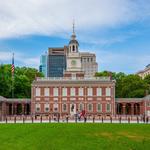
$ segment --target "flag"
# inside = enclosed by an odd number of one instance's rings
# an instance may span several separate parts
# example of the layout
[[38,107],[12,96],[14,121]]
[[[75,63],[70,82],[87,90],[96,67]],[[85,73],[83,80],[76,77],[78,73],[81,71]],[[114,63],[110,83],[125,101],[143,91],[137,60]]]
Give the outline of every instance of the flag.
[[12,75],[13,78],[14,76],[15,67],[14,64],[14,54],[13,52],[12,63],[11,69]]

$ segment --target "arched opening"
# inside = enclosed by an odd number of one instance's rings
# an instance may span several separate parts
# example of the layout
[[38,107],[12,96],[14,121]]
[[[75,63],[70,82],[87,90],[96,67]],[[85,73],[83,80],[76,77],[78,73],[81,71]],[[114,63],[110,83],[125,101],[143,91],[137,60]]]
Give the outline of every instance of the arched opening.
[[129,103],[127,103],[125,107],[125,111],[126,115],[131,115],[131,104]]
[[117,105],[117,114],[121,115],[122,113],[123,115],[123,104],[119,103]]
[[12,109],[13,105],[11,104],[9,104],[9,115],[12,115]]
[[134,115],[139,115],[140,113],[140,104],[139,103],[135,103],[134,106]]
[[30,104],[26,104],[26,114],[29,115],[30,113]]
[[73,44],[73,53],[75,50],[75,46]]
[[66,112],[67,110],[67,105],[65,104],[63,104],[63,111]]
[[22,113],[22,104],[17,104],[17,115],[21,115]]

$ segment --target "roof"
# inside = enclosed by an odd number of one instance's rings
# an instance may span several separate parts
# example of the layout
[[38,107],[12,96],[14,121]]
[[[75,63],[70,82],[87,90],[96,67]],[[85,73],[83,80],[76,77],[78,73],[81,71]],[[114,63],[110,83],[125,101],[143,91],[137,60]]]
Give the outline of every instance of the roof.
[[143,98],[143,99],[148,100],[150,100],[150,95],[148,95]]
[[116,98],[115,100],[116,102],[120,101],[125,102],[129,102],[127,101],[131,102],[134,101],[132,102],[138,101],[139,102],[143,100],[143,98]]
[[30,102],[31,100],[32,99],[24,98],[9,98],[5,100],[8,102]]
[[31,100],[32,99],[26,98],[6,98],[2,96],[0,96],[0,101],[11,102],[30,102]]
[[3,101],[7,99],[2,96],[0,96],[0,101]]
[[74,39],[72,39],[71,41],[70,39],[69,46],[71,44],[75,44],[79,45],[78,41]]
[[94,84],[98,85],[96,84],[106,85],[106,84],[108,85],[115,86],[115,80],[112,80],[108,77],[99,77],[95,78],[97,77],[93,78],[95,77],[91,78],[81,78],[75,79],[62,77],[61,79],[61,77],[55,78],[56,77],[52,78],[51,77],[49,78],[37,78],[37,80],[35,80],[32,82],[32,86],[56,86],[73,85],[71,84],[76,85],[85,85],[89,84],[96,85]]
[[150,64],[149,63],[146,67],[146,68],[150,68]]
[[81,57],[82,56],[86,56],[84,57],[89,56],[91,56],[92,57],[96,55],[94,53],[86,52],[80,52]]
[[150,98],[150,95],[148,95],[142,98],[118,98],[114,99],[117,101],[115,102],[120,101],[121,101],[125,102],[123,101],[128,102],[128,101],[131,102],[133,101],[133,102],[137,101],[140,102],[144,100],[148,100],[149,102]]

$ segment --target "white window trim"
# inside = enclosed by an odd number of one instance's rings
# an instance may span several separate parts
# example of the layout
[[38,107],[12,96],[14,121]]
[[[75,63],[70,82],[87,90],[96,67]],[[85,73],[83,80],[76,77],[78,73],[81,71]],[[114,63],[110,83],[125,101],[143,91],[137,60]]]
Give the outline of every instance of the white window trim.
[[[63,112],[67,112],[67,108],[68,110],[67,106],[67,105],[68,104],[64,103],[62,105],[62,110]],[[64,110],[64,105],[66,105],[66,110]]]
[[49,88],[44,88],[44,96],[50,96],[50,93]]
[[37,87],[35,89],[35,96],[41,96],[41,88]]
[[[35,111],[37,112],[40,112],[41,110],[41,105],[38,103],[36,103],[35,106]],[[37,108],[39,108],[39,110],[37,111]]]
[[84,96],[84,88],[82,87],[81,86],[78,90],[78,95],[80,96]]
[[76,91],[75,87],[72,87],[70,90],[70,96],[75,96],[76,95]]
[[102,96],[102,88],[98,87],[97,89],[96,87],[96,95],[98,96]]
[[[45,103],[44,106],[44,110],[45,112],[49,112],[50,110],[50,108],[49,103]],[[48,111],[45,109],[48,108]],[[47,106],[48,106],[48,107],[47,108]]]
[[[97,103],[97,112],[102,112],[102,104],[101,103]],[[99,111],[98,106],[99,104],[101,108]]]
[[[90,103],[86,106],[88,106],[88,112],[92,112],[93,111],[93,105],[94,104]],[[89,109],[89,105],[91,105],[92,107],[91,106],[92,109],[90,111]]]
[[64,87],[62,89],[62,96],[67,96],[67,89],[68,88]]
[[93,96],[93,88],[92,87],[88,87],[87,90],[87,96]]
[[[111,104],[109,103],[107,103],[106,106],[106,112],[111,112]],[[110,110],[107,110],[107,105],[109,104],[110,108]]]
[[[58,96],[59,95],[59,88],[58,87],[55,87],[53,88],[53,96]],[[56,89],[57,89],[57,90]],[[55,91],[56,90],[56,91]],[[56,92],[57,91],[57,92]],[[56,94],[57,93],[57,94]]]
[[111,89],[112,88],[108,87],[104,90],[106,90],[106,96],[111,96]]

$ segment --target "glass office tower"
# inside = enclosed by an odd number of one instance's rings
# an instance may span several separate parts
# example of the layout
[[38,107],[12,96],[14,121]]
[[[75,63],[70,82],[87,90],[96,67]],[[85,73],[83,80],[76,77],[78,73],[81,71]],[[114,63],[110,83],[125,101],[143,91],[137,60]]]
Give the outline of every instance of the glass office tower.
[[65,69],[66,71],[66,54],[64,49],[66,48],[49,48],[48,56],[47,67],[47,76],[50,77],[63,77],[63,73]]

